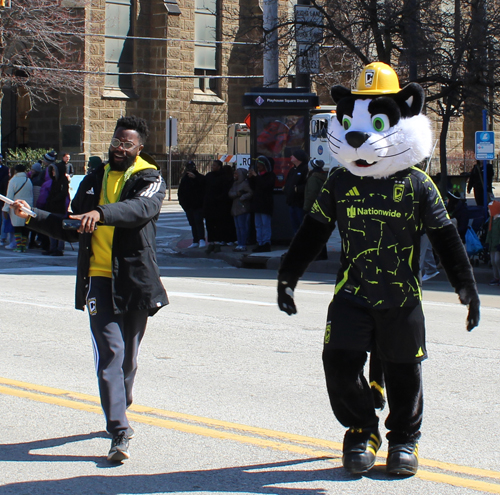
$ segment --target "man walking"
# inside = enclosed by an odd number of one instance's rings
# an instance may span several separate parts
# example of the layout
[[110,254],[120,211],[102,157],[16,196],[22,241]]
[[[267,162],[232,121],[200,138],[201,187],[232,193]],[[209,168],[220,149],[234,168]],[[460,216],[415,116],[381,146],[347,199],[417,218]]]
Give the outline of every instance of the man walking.
[[[147,319],[168,303],[166,292],[161,282],[156,257],[156,223],[165,194],[166,186],[156,165],[140,156],[149,133],[147,123],[141,118],[131,116],[118,119],[109,150],[109,164],[101,165],[83,179],[72,203],[72,220],[79,220],[77,230],[64,230],[61,216],[36,209],[37,217],[29,220],[30,228],[69,242],[79,241],[76,298],[76,309],[88,308],[101,402],[105,414],[107,430],[113,438],[107,460],[117,462],[129,459],[129,439],[134,435],[126,416],[126,409],[131,405],[134,379],[136,374],[138,349],[145,332]],[[19,207],[27,205],[19,200],[13,206],[17,215],[26,217]]]

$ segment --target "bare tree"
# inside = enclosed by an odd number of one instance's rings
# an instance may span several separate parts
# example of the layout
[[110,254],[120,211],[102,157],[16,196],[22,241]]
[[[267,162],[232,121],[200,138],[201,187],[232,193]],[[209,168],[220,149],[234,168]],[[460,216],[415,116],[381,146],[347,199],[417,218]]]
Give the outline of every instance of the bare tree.
[[[427,89],[428,111],[436,114],[441,121],[439,143],[442,186],[446,187],[448,164],[447,140],[451,123],[460,117],[464,123],[464,151],[473,149],[474,130],[481,130],[481,110],[488,108],[491,124],[500,113],[498,89],[500,84],[500,12],[498,0],[472,0],[357,0],[309,0],[324,15],[323,36],[320,42],[322,73],[313,77],[318,91],[324,102],[328,97],[330,87],[335,84],[350,86],[363,66],[373,61],[382,61],[394,67],[402,81],[416,81]],[[285,12],[280,19],[279,29],[282,52],[294,53],[294,20]],[[286,70],[292,71],[295,65],[294,57],[287,57],[288,65],[281,75],[286,78]]]
[[48,0],[12,0],[10,8],[0,8],[0,109],[3,96],[3,90],[7,88],[16,91],[18,95],[28,101],[28,107],[35,106],[38,101],[57,101],[59,93],[70,92],[83,92],[84,75],[75,71],[83,69],[83,34],[84,26],[83,9],[76,9],[62,6],[60,1]]

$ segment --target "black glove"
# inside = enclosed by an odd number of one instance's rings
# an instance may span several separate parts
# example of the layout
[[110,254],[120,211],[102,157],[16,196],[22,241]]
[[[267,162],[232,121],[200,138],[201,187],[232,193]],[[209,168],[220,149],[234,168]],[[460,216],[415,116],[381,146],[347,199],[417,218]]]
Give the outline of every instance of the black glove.
[[460,289],[458,293],[461,304],[468,305],[469,310],[467,317],[467,330],[470,331],[477,326],[478,326],[480,318],[480,303],[477,288],[474,286],[467,285]]
[[296,314],[297,310],[293,298],[294,292],[290,285],[286,281],[278,280],[278,303],[280,310],[285,312],[289,315]]

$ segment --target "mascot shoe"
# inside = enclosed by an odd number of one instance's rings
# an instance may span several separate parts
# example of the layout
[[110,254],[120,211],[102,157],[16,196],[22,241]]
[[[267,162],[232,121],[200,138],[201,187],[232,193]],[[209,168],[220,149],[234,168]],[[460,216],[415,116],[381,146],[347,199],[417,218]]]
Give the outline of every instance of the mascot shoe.
[[418,469],[418,443],[413,442],[409,443],[389,445],[387,464],[387,472],[390,474],[404,476],[410,476],[415,475]]
[[371,469],[375,463],[377,451],[379,450],[382,441],[378,429],[370,429],[350,428],[346,433],[344,438],[342,463],[345,469],[352,474],[360,474],[365,473]]

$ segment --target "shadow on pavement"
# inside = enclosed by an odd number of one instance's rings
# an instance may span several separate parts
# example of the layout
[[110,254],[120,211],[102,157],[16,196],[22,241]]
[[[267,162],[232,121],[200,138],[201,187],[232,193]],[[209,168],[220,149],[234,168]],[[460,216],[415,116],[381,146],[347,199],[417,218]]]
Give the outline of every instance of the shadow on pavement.
[[[243,493],[289,495],[299,494],[324,495],[329,491],[325,488],[296,488],[292,484],[336,482],[346,482],[359,480],[360,476],[352,477],[341,466],[335,467],[314,469],[314,463],[329,460],[325,457],[289,461],[223,468],[219,469],[186,471],[168,473],[109,476],[82,476],[64,479],[33,481],[8,484],[0,487],[0,495],[28,493],[31,495],[68,493],[75,494],[106,493],[106,495],[148,494],[196,492],[211,493]],[[393,482],[377,466],[370,475],[370,478]],[[309,464],[310,470],[297,466],[301,464]]]

